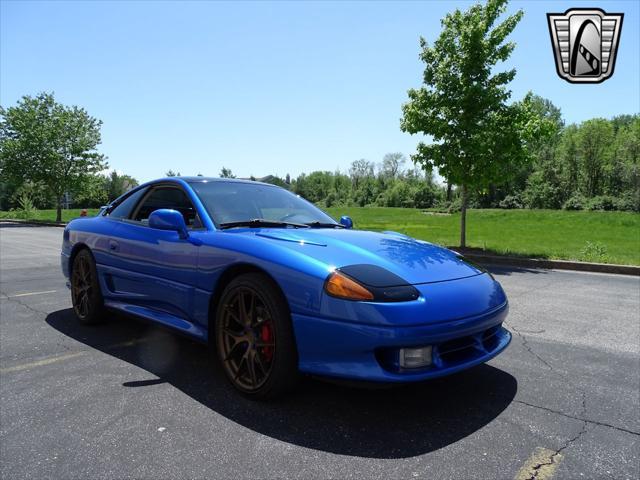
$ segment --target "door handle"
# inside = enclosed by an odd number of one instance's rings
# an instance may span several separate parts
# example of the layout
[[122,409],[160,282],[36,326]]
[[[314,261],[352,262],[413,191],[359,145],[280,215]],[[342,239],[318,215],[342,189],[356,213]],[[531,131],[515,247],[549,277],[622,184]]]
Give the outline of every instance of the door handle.
[[119,248],[119,243],[113,240],[109,240],[109,250],[113,252],[117,251]]

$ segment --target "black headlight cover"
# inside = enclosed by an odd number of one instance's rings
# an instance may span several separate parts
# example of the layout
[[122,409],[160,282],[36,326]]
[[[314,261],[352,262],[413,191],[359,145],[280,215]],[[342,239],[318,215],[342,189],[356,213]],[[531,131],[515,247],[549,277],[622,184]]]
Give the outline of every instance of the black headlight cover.
[[337,271],[349,277],[355,281],[361,284],[374,295],[374,302],[400,302],[416,300],[419,296],[418,290],[403,279],[397,275],[381,267],[367,264],[357,264],[338,268]]

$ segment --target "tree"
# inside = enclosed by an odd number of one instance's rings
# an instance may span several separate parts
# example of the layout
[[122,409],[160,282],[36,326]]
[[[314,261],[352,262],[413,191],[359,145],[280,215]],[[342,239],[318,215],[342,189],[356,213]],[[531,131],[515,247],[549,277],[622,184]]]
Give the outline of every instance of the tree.
[[374,176],[374,164],[364,159],[360,159],[352,162],[349,172],[350,176],[355,187],[357,187],[360,180],[366,178]]
[[102,122],[92,117],[83,109],[77,106],[67,107],[55,101],[53,94],[42,93],[34,97],[24,96],[15,107],[4,108],[0,107],[0,170],[3,178],[44,184],[55,198],[57,211],[56,220],[61,222],[61,209],[62,199],[65,193],[76,194],[82,192],[86,178],[107,168],[105,157],[96,150],[101,141],[100,130]]
[[402,168],[406,161],[405,156],[401,153],[397,152],[395,153],[387,153],[383,158],[381,167],[381,171],[382,175],[388,178],[397,178],[402,172]]
[[166,177],[179,177],[181,176],[180,172],[175,172],[172,170],[168,170],[165,174]]
[[625,192],[619,192],[620,196],[624,196],[628,198],[633,206],[634,210],[638,211],[640,204],[640,116],[636,115],[631,122],[618,130],[616,141],[617,145],[617,154],[622,165],[622,187]]
[[82,192],[73,197],[73,205],[80,208],[93,208],[100,207],[107,204],[110,200],[114,200],[117,196],[110,196],[110,192],[112,188],[118,188],[117,182],[111,185],[111,180],[109,175],[94,175],[87,177],[84,181],[84,187]]
[[138,185],[138,181],[129,175],[119,174],[115,171],[112,171],[109,175],[105,176],[103,181],[104,187],[107,193],[107,198],[110,200],[114,200],[132,188]]
[[236,178],[234,174],[232,173],[231,169],[225,168],[227,167],[222,167],[222,168],[219,175],[220,175],[220,178]]
[[612,145],[614,137],[612,123],[604,119],[596,118],[585,122],[581,125],[578,136],[578,156],[583,176],[580,183],[585,194],[590,197],[602,194],[604,166],[609,160]]
[[373,177],[368,176],[361,179],[357,185],[353,187],[352,194],[354,203],[359,206],[363,207],[369,205],[373,205],[380,194],[377,183]]
[[295,192],[311,202],[321,202],[326,198],[333,188],[333,180],[331,172],[315,171],[308,175],[303,174],[299,176],[295,186]]
[[545,135],[529,139],[526,150],[528,154],[529,162],[512,165],[512,172],[509,176],[509,182],[496,190],[496,196],[492,200],[500,205],[500,198],[504,198],[507,194],[513,197],[503,205],[513,205],[521,202],[532,208],[560,208],[570,195],[570,191],[563,187],[565,171],[563,162],[561,161],[559,145],[562,139],[564,124],[560,109],[549,100],[529,92],[521,102],[529,111],[533,118],[536,118],[538,123],[545,126]]
[[120,196],[132,188],[138,185],[137,180],[133,177],[113,171],[108,174],[93,175],[85,179],[85,187],[82,192],[73,198],[73,204],[77,207],[88,208],[99,207],[104,205]]
[[497,63],[507,60],[516,44],[505,41],[523,16],[522,10],[509,16],[496,26],[496,22],[505,9],[507,0],[488,0],[486,5],[476,4],[464,12],[457,10],[447,15],[441,22],[443,29],[438,39],[430,47],[424,38],[419,39],[422,50],[420,57],[425,64],[423,87],[408,91],[409,101],[403,105],[402,130],[409,133],[431,135],[435,143],[428,145],[420,141],[412,159],[431,171],[435,166],[446,181],[460,186],[462,197],[460,245],[466,246],[466,213],[469,189],[477,190],[507,180],[510,164],[526,161],[522,133],[528,126],[527,110],[520,104],[506,105],[511,93],[506,87],[516,74],[515,69],[496,73],[493,68]]

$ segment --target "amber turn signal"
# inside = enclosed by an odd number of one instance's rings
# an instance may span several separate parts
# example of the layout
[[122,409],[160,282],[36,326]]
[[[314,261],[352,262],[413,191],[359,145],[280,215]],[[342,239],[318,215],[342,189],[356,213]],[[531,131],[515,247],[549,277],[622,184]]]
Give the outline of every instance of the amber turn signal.
[[335,297],[352,300],[373,300],[374,296],[371,292],[361,285],[345,275],[335,270],[328,278],[325,284],[325,291],[329,294]]

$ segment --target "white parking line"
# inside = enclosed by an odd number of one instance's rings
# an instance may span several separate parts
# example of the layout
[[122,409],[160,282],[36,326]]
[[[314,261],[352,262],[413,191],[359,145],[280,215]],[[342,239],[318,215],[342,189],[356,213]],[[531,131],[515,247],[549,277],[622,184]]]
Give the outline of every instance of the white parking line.
[[27,370],[31,368],[47,365],[60,361],[76,357],[88,353],[83,351],[84,352],[76,352],[48,358],[41,360],[37,361],[5,368],[0,368],[0,373],[6,373],[24,370]]
[[8,295],[7,298],[25,297],[26,296],[39,295],[52,293],[56,293],[58,291],[56,290],[48,290],[50,291],[30,292],[25,293],[10,295]]
[[[0,368],[0,373],[4,374],[7,373],[31,369],[37,367],[49,365],[61,361],[87,354],[96,350],[85,350],[83,351],[75,352],[54,356],[31,362],[8,367]],[[128,347],[136,346],[147,341],[146,337],[139,339],[134,339],[118,343],[105,346],[104,350],[106,354],[110,350],[118,349]]]

